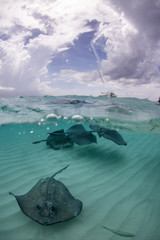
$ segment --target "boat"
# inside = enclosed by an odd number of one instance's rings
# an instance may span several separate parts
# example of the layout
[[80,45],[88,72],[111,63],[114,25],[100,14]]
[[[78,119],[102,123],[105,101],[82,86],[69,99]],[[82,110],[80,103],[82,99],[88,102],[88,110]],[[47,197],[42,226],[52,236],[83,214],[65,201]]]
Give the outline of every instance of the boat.
[[118,96],[114,93],[112,92],[105,92],[107,93],[103,92],[100,92],[102,93],[98,96],[101,97],[114,98]]

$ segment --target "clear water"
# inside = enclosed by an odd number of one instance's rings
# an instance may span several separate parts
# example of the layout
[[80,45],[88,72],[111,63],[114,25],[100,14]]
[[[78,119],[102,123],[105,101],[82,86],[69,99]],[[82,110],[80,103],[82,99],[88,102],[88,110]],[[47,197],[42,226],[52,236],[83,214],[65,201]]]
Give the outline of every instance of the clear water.
[[[0,98],[0,196],[0,239],[7,240],[28,240],[85,239],[89,240],[100,239],[120,239],[120,236],[102,228],[103,225],[112,229],[135,234],[134,240],[160,240],[159,224],[160,220],[160,193],[159,189],[160,177],[160,106],[146,99],[124,98],[109,98],[78,96],[71,96],[57,97],[45,96],[43,97],[32,97]],[[17,195],[21,195],[27,192],[40,179],[51,175],[68,164],[70,168],[55,177],[66,185],[72,194],[83,202],[83,208],[81,214],[73,220],[46,227],[35,222],[22,213],[15,199],[7,193],[12,191]],[[66,130],[76,123],[81,123],[88,131],[90,123],[111,129],[117,130],[127,142],[128,146],[120,146],[106,139],[97,137],[97,143],[84,146],[74,145],[74,147],[56,151],[50,148],[43,142],[35,145],[31,142],[47,138],[49,132],[61,129]]]

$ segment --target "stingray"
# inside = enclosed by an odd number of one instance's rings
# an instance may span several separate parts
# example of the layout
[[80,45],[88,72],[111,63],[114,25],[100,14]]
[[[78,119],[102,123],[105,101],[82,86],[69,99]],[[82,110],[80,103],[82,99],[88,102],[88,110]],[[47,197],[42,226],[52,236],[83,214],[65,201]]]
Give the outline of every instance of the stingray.
[[60,130],[56,131],[55,131],[51,133],[49,133],[49,135],[47,139],[33,142],[33,144],[36,144],[41,142],[46,141],[46,144],[52,148],[56,150],[60,150],[60,149],[73,146],[73,142],[72,141],[65,133],[63,129]]
[[30,191],[23,195],[17,196],[10,192],[9,194],[13,195],[16,199],[22,212],[29,217],[35,221],[43,225],[49,225],[58,223],[66,221],[71,219],[79,215],[82,209],[82,202],[79,200],[74,198],[66,187],[62,182],[55,180],[54,177],[68,167],[68,165],[57,172],[51,177],[48,177],[44,179],[39,180],[33,187]]
[[83,126],[82,124],[79,124],[75,125],[69,128],[66,132],[67,133],[69,138],[75,143],[79,145],[87,145],[93,143],[97,143],[97,141],[96,136],[91,133],[91,131],[87,131]]
[[79,105],[85,104],[90,102],[83,101],[76,99],[68,100],[70,99],[64,99],[60,100],[51,102],[54,104],[71,104],[76,105],[74,104]]
[[119,145],[127,145],[127,144],[124,140],[123,138],[117,131],[104,128],[100,127],[97,125],[90,125],[90,128],[95,132],[97,132],[99,137],[103,136],[105,138],[114,142]]

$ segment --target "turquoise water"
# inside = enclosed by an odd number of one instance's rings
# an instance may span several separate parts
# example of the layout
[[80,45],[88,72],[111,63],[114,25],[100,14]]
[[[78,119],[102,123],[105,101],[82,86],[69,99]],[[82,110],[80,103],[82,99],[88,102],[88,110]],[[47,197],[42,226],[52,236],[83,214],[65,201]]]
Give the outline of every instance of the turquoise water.
[[[146,99],[124,98],[105,98],[69,96],[59,97],[43,96],[45,97],[32,97],[0,98],[0,199],[0,239],[9,240],[32,240],[83,239],[90,240],[99,239],[110,240],[123,239],[123,237],[102,228],[102,226],[117,230],[134,234],[134,238],[127,239],[146,240],[160,240],[159,224],[160,220],[160,193],[159,188],[160,178],[160,106]],[[14,197],[8,194],[10,191],[20,196],[30,190],[39,179],[48,177],[69,164],[69,168],[54,178],[63,182],[75,198],[80,199],[83,203],[83,209],[79,216],[69,221],[49,226],[43,226],[37,223],[22,213]],[[36,145],[31,142],[48,138],[48,133],[62,129],[66,130],[76,124],[82,124],[89,131],[89,124],[95,124],[108,129],[117,131],[127,141],[127,146],[120,146],[109,140],[97,136],[97,144],[93,144],[82,146],[74,144],[72,148],[66,148],[56,151],[48,147],[44,141]]]

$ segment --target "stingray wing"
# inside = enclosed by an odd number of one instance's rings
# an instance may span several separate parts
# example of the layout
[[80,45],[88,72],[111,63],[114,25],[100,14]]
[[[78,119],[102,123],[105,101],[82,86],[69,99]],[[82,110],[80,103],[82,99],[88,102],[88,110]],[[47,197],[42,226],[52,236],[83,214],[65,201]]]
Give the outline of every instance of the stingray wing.
[[64,135],[65,134],[64,129],[60,129],[62,130],[58,130],[48,134],[52,135]]
[[16,199],[19,205],[19,206],[23,213],[32,219],[42,224],[43,224],[48,221],[46,221],[46,216],[44,216],[41,214],[41,210],[45,209],[45,204],[46,192],[49,179],[49,178],[45,179],[42,179],[39,181],[37,183],[30,191],[23,195],[17,196],[15,196]]
[[119,145],[127,145],[127,144],[124,140],[122,136],[116,131],[115,130],[111,130],[103,128],[101,132],[101,134],[103,137],[112,141]]
[[75,143],[79,145],[87,145],[93,143],[97,143],[97,141],[96,136],[91,133],[90,131],[86,131],[86,130],[83,126],[82,124],[77,124],[79,125],[75,125],[69,128],[66,133],[67,133],[70,139]]
[[117,131],[104,128],[99,127],[98,125],[90,125],[90,127],[92,130],[97,132],[100,138],[102,135],[105,138],[114,142],[119,145],[127,145],[127,144],[124,140],[123,138]]

